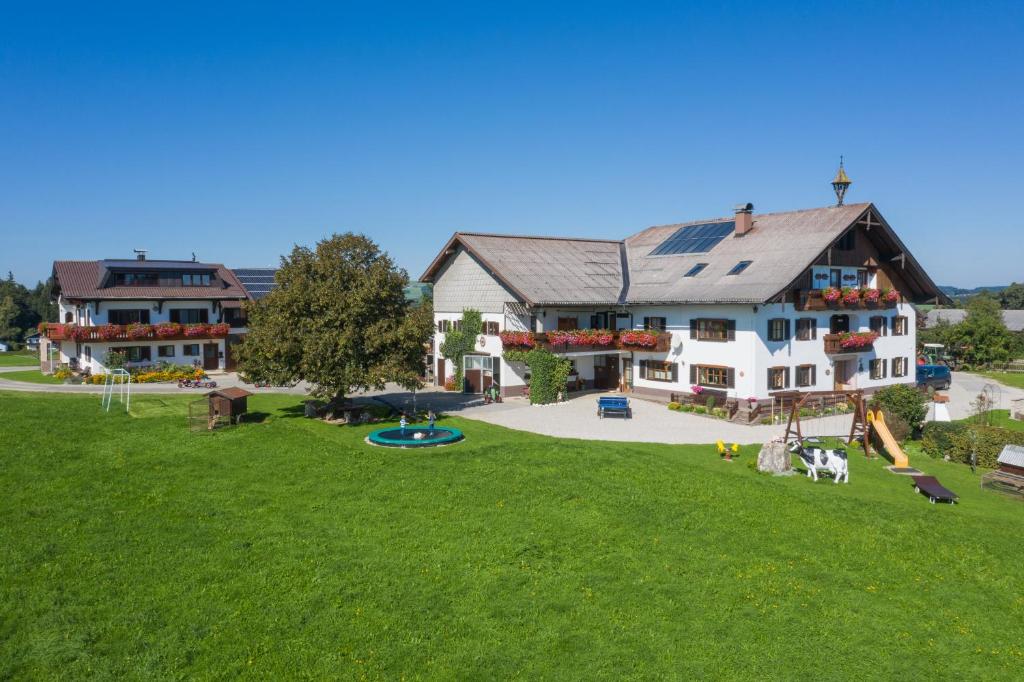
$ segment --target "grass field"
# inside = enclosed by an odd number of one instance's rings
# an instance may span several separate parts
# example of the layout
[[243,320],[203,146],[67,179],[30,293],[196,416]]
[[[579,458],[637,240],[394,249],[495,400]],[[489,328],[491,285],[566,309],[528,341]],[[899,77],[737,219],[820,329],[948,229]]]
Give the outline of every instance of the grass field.
[[466,442],[428,451],[382,450],[362,443],[369,427],[340,427],[304,419],[296,397],[261,395],[248,399],[262,421],[211,434],[186,433],[186,398],[139,395],[130,414],[101,414],[95,396],[0,393],[0,547],[0,678],[182,678],[203,677],[434,679],[853,679],[1018,679],[1024,659],[1024,563],[1020,562],[1021,503],[983,492],[966,467],[918,457],[914,462],[963,496],[958,507],[931,505],[876,461],[852,455],[850,485],[759,475],[746,464],[756,451],[748,447],[734,464],[721,462],[710,447],[571,441],[529,435],[467,420],[450,420],[467,434]]
[[27,369],[24,370],[0,373],[0,378],[31,383],[46,384],[62,384],[63,381],[55,378],[51,375],[43,374],[39,369]]
[[39,366],[39,356],[37,351],[17,351],[11,352],[0,353],[0,367],[9,366]]
[[[1024,421],[1011,419],[1009,410],[992,410],[986,413],[986,417],[981,423],[993,426],[1019,431],[1024,431]],[[972,417],[956,421],[965,423],[974,423],[978,422],[979,417]]]
[[1024,373],[1016,373],[991,371],[979,372],[978,374],[1006,385],[1018,388],[1024,388]]

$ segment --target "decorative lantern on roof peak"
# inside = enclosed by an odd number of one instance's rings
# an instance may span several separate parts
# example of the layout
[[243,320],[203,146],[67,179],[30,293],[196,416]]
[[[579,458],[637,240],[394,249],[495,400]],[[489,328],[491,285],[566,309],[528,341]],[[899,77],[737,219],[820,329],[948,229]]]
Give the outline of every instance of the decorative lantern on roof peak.
[[847,175],[844,168],[843,157],[841,156],[838,170],[835,177],[831,183],[837,198],[837,206],[842,206],[844,201],[845,194],[852,182]]

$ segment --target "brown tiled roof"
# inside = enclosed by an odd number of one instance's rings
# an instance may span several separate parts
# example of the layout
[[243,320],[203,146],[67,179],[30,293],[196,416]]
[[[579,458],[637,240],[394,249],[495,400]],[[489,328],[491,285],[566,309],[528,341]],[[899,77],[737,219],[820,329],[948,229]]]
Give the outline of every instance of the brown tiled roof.
[[[123,286],[101,287],[101,271],[104,267],[103,261],[54,261],[53,272],[61,293],[65,298],[93,300],[116,299],[248,299],[246,292],[232,272],[222,264],[203,264],[216,272],[218,283],[208,287],[200,286],[165,287],[157,286]],[[162,261],[143,261],[138,265],[147,269],[175,270],[174,262]]]

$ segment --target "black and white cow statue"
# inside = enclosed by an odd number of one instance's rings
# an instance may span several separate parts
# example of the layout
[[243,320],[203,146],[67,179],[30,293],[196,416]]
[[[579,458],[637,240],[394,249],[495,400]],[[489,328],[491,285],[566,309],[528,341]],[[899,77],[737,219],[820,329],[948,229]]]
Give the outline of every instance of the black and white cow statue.
[[818,478],[818,471],[828,471],[833,475],[835,483],[839,483],[841,479],[844,483],[849,483],[848,463],[846,450],[842,449],[826,450],[819,447],[805,446],[798,442],[794,442],[790,447],[790,452],[799,455],[808,469],[808,476],[816,482]]

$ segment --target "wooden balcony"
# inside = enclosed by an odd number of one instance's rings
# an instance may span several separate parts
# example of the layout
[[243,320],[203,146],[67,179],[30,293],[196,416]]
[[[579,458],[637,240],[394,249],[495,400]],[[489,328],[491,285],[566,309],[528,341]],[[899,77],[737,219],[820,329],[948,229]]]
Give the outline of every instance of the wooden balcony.
[[841,346],[842,334],[826,334],[823,336],[824,352],[829,355],[846,354],[853,354],[873,351],[873,343],[861,346],[845,348]]
[[111,342],[115,343],[190,340],[197,340],[227,337],[230,327],[226,324],[175,325],[174,333],[167,333],[173,330],[167,325],[103,325],[86,327],[67,324],[48,324],[42,334],[53,341],[100,342]]
[[[842,300],[832,303],[825,301],[822,295],[822,290],[799,290],[795,292],[796,298],[796,308],[800,311],[824,311],[833,310],[837,311],[850,310],[881,310],[895,308],[897,302],[887,303],[883,301],[873,304],[860,300],[855,304],[842,303]],[[902,296],[899,302],[903,302]]]
[[656,337],[656,343],[652,346],[647,346],[636,344],[630,344],[628,336],[624,342],[623,336],[634,330],[611,331],[612,339],[609,344],[585,344],[561,342],[552,342],[550,333],[538,333],[534,335],[537,347],[544,348],[554,353],[608,352],[621,351],[654,352],[665,353],[670,349],[673,335],[669,332],[652,332]]

